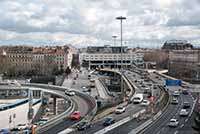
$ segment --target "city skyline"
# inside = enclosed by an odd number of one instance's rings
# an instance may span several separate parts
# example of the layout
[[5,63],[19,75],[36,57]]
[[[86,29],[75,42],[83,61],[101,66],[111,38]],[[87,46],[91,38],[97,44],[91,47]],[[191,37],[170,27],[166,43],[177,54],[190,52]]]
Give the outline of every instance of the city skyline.
[[0,22],[0,45],[7,45],[11,44],[14,45],[18,44],[35,45],[50,45],[71,44],[74,46],[82,47],[88,45],[102,45],[113,44],[112,36],[117,34],[117,42],[119,45],[120,26],[119,22],[115,19],[118,16],[126,16],[127,20],[123,21],[124,39],[127,45],[135,47],[139,46],[142,47],[161,47],[166,40],[176,39],[187,40],[197,46],[199,42],[200,33],[199,26],[200,19],[197,17],[200,10],[200,3],[196,0],[191,1],[183,0],[152,0],[148,1],[142,0],[130,0],[126,1],[120,0],[112,0],[108,1],[104,0],[100,1],[84,0],[76,0],[72,1],[68,0],[48,1],[43,0],[41,1],[37,0],[35,1],[19,0],[15,1],[9,0],[2,0],[0,3],[0,13],[1,17]]

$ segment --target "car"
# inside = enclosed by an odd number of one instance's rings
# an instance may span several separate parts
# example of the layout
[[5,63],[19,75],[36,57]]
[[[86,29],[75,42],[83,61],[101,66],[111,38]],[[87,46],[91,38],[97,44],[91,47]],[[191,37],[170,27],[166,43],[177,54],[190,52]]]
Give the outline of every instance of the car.
[[44,117],[42,118],[41,118],[37,124],[40,126],[46,123],[48,123],[46,122],[50,119],[47,117],[46,118]]
[[69,96],[74,96],[75,94],[75,92],[73,91],[65,90],[65,94]]
[[170,119],[170,121],[168,125],[170,127],[177,127],[179,123],[180,122],[176,119]]
[[76,111],[74,112],[70,115],[70,119],[75,120],[79,120],[81,118],[81,114],[80,111]]
[[143,100],[141,104],[143,106],[147,106],[151,103],[147,100]]
[[143,94],[142,93],[138,93],[134,95],[133,98],[133,102],[134,104],[138,104],[142,102],[144,97],[143,98]]
[[183,104],[183,108],[186,109],[190,108],[190,103],[188,102],[184,102]]
[[28,128],[28,125],[26,124],[18,124],[16,127],[17,130],[24,130]]
[[120,114],[124,112],[125,112],[125,107],[121,106],[120,106],[116,108],[115,112],[116,114]]
[[111,117],[107,117],[106,119],[105,117],[103,124],[104,126],[108,126],[114,123],[115,123],[115,119]]
[[85,130],[91,127],[91,126],[90,122],[86,121],[84,121],[80,122],[77,126],[77,129],[80,130]]
[[151,89],[149,87],[145,87],[144,90],[144,94],[148,94],[146,93],[151,92]]
[[83,88],[83,92],[91,92],[91,89],[89,88]]
[[180,95],[179,91],[174,91],[173,94],[173,96],[178,97]]
[[11,131],[8,129],[1,129],[0,132],[0,134],[11,134]]
[[181,116],[188,116],[188,111],[185,109],[181,109],[180,113],[178,114]]
[[183,89],[182,92],[182,94],[187,95],[188,93],[187,89]]
[[40,120],[37,124],[40,126],[46,123],[48,121],[42,121]]
[[171,102],[171,104],[176,104],[174,105],[178,104],[178,99],[177,98],[173,98]]

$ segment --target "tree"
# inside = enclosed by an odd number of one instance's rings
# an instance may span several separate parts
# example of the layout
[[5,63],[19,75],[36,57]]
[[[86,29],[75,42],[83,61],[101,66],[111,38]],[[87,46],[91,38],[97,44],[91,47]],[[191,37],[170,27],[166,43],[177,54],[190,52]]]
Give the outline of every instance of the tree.
[[65,71],[65,72],[67,76],[71,73],[71,70],[68,66]]
[[73,54],[72,63],[73,64],[71,64],[73,68],[79,69],[80,67],[79,59],[79,55],[77,54]]

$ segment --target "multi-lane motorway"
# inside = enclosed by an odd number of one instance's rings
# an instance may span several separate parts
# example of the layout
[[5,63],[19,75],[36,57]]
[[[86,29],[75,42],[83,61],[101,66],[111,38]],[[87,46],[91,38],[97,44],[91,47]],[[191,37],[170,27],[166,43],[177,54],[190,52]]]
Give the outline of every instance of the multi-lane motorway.
[[[185,124],[189,119],[193,111],[191,110],[193,110],[195,98],[190,94],[186,95],[180,93],[180,96],[178,98],[178,105],[170,104],[158,120],[156,121],[146,129],[143,133],[146,134],[172,134],[179,133],[179,131],[183,128]],[[179,114],[180,110],[182,109],[184,101],[185,102],[189,102],[191,105],[190,109],[187,111],[189,111],[189,115],[186,117],[180,117]],[[178,127],[174,128],[172,128],[168,126],[170,119],[172,119],[173,118],[177,119],[179,120],[179,124]],[[170,89],[169,87],[170,91],[168,92],[173,93],[173,90],[177,90],[177,88],[175,89]]]
[[[166,107],[166,109],[158,119],[145,129],[142,133],[155,134],[164,134],[173,133],[175,134],[180,132],[184,127],[188,126],[187,122],[191,120],[192,110],[192,109],[194,105],[195,99],[190,93],[187,95],[183,95],[180,91],[180,95],[178,98],[178,105],[174,105],[170,104]],[[107,132],[109,134],[111,134],[116,133],[114,134],[128,133],[130,132],[138,126],[145,122],[143,121],[138,122],[134,119],[126,123]],[[118,115],[114,113],[108,115],[105,117],[114,117],[116,121],[117,122],[145,108],[138,105],[136,105],[130,104],[126,106],[126,112],[122,114]],[[72,134],[92,134],[101,130],[105,128],[103,125],[103,122],[104,118],[92,122],[92,128],[88,129],[84,131],[74,131],[70,133]],[[72,121],[68,119],[66,119],[61,123],[55,126],[51,129],[44,133],[47,133],[45,134],[52,133],[57,133],[66,128],[67,128],[73,124],[77,122],[76,121]],[[141,75],[135,72],[125,71],[124,73],[130,81],[138,87],[137,91],[135,92],[143,92],[141,85],[137,82],[134,81],[139,80],[141,80]],[[83,115],[87,113],[90,110],[88,104],[83,99],[76,96],[72,98],[78,106],[77,109],[79,109]],[[159,76],[155,73],[151,73],[147,76],[150,81],[148,82],[143,82],[144,86],[148,87],[147,83],[151,83],[151,79],[153,84],[158,85],[164,85],[164,80],[166,79],[160,76]],[[187,117],[180,117],[179,114],[180,111],[184,102],[188,101],[191,105],[191,107],[189,110],[189,116]],[[175,118],[179,120],[179,126],[176,128],[170,128],[169,129],[168,124],[171,118]],[[172,94],[174,90],[177,90],[182,88],[180,87],[166,87],[169,89],[169,93]],[[161,96],[162,92],[158,88],[154,90],[154,93],[158,95],[158,99],[160,95]],[[80,84],[79,82],[78,88],[80,89]]]
[[[117,122],[129,116],[134,114],[143,109],[145,108],[140,105],[141,104],[133,105],[135,104],[130,104],[126,106],[126,112],[122,114],[118,115],[117,115],[114,113],[108,115],[105,117],[114,117],[116,121]],[[143,123],[143,121],[139,122],[133,119],[134,120],[132,120],[124,125],[123,125],[112,130],[107,133],[119,133],[123,131],[128,133],[133,128],[134,128]],[[105,126],[103,126],[103,122],[104,118],[101,119],[97,121],[93,122],[92,123],[92,128],[88,129],[85,131],[76,131],[70,133],[79,134],[84,134],[82,133],[92,134],[101,130],[105,128]],[[125,71],[127,72],[124,72],[128,77],[133,84],[135,80],[140,80],[141,78],[141,76],[133,72]],[[143,92],[143,91],[139,85],[141,85],[137,83],[138,88],[136,92]],[[146,83],[142,83],[146,86],[147,87]],[[160,89],[157,89],[158,92],[160,92]],[[116,131],[116,130],[120,130],[119,129],[122,131]],[[132,127],[125,126],[128,125]],[[121,128],[122,128],[124,129],[122,130]]]
[[[47,134],[56,134],[65,129],[69,127],[78,122],[79,121],[71,120],[68,118],[67,118],[60,123],[56,125],[48,130],[42,133]],[[76,105],[76,110],[82,111],[81,112],[81,116],[83,117],[91,110],[89,106],[88,105],[88,104],[82,97],[78,96],[73,96],[72,99],[75,103]]]

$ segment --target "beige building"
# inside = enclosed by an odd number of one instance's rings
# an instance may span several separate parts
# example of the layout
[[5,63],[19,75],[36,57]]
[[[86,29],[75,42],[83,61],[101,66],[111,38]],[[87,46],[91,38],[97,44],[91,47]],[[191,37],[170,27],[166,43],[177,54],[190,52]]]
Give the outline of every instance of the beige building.
[[34,47],[20,46],[8,47],[10,46],[5,47],[5,46],[0,49],[3,50],[6,52],[6,55],[4,56],[9,64],[6,72],[11,72],[9,73],[17,75],[26,74],[40,74],[42,75],[51,73],[51,72],[57,68],[58,70],[63,69],[64,71],[67,67],[71,68],[72,57],[72,53],[69,47],[68,46],[56,47]]
[[81,53],[79,56],[79,60],[82,65],[85,65],[89,67],[90,68],[102,68],[106,67],[113,68],[119,68],[122,66],[131,66],[132,64],[143,65],[143,55],[139,53],[129,52],[127,51],[127,47],[123,47],[122,50],[122,54],[121,51],[121,47],[103,46],[97,47],[99,46],[94,46],[96,47],[88,47],[86,51]]
[[174,76],[182,78],[186,80],[199,81],[200,79],[200,50],[174,50],[169,52],[169,73]]

